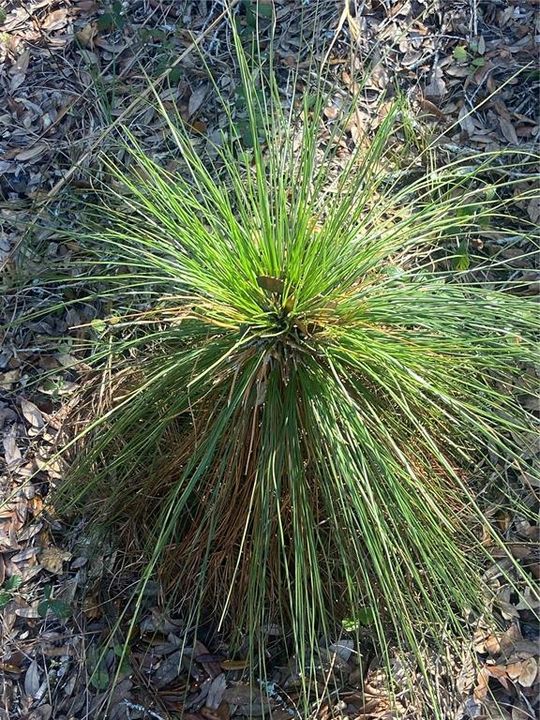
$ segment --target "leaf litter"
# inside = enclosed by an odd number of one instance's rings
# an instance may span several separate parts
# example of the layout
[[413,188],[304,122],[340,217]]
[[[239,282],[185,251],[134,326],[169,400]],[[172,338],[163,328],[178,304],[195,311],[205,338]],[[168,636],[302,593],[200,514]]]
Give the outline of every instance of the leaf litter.
[[[82,519],[76,530],[65,528],[46,499],[63,472],[61,465],[48,462],[55,453],[71,403],[76,403],[80,380],[68,341],[71,328],[93,321],[95,309],[77,307],[5,333],[0,354],[0,420],[4,453],[0,490],[0,594],[4,688],[0,718],[99,718],[107,701],[111,718],[185,718],[210,720],[268,715],[281,720],[295,716],[294,699],[301,672],[292,658],[283,667],[275,657],[273,675],[261,694],[248,680],[243,659],[228,657],[226,637],[208,647],[185,628],[181,616],[168,615],[157,588],[152,588],[127,657],[123,658],[117,647],[103,646],[133,583],[132,559],[115,551],[94,553]],[[0,114],[0,263],[10,275],[22,263],[39,263],[43,253],[52,267],[67,264],[76,247],[57,240],[49,222],[36,222],[36,210],[47,221],[53,189],[69,174],[72,190],[87,191],[85,169],[100,161],[92,151],[79,168],[77,162],[113,119],[119,117],[144,84],[139,67],[154,79],[191,43],[191,35],[205,34],[201,46],[210,62],[224,65],[223,83],[235,82],[225,22],[206,32],[219,14],[221,3],[113,2],[42,0],[28,4],[8,2],[0,19],[0,81],[6,102]],[[337,81],[348,87],[344,59],[352,56],[356,69],[364,67],[364,57],[374,58],[364,98],[351,125],[352,141],[360,142],[366,128],[382,120],[375,112],[383,93],[391,97],[394,79],[415,104],[421,124],[445,131],[440,150],[454,153],[512,147],[526,152],[539,138],[535,98],[540,80],[534,71],[536,2],[523,0],[508,3],[454,0],[445,3],[367,0],[361,3],[328,3],[319,14],[320,58],[335,63]],[[513,720],[535,717],[539,709],[538,628],[529,609],[539,602],[525,588],[521,596],[504,585],[497,558],[489,572],[501,627],[494,629],[476,618],[471,624],[471,646],[454,658],[455,678],[439,678],[449,718],[501,717]],[[365,647],[358,647],[346,633],[328,649],[315,647],[323,685],[341,689],[313,711],[317,718],[428,718],[429,700],[421,707],[406,687],[422,681],[410,658],[395,656],[394,671],[403,688],[394,707],[389,700],[385,674],[371,645],[367,627]],[[163,90],[164,103],[174,103],[199,135],[195,142],[202,146],[218,135],[224,121],[195,54],[189,54],[170,74],[170,88]],[[496,517],[514,557],[534,572],[538,567],[538,526],[521,517]],[[278,20],[278,54],[285,67],[306,51],[296,22],[298,4],[291,0],[264,3]],[[511,272],[524,280],[527,294],[539,293],[539,270],[511,266],[525,248],[487,237],[484,251],[507,261]],[[162,122],[149,110],[129,118],[131,130],[159,156],[167,157]],[[41,304],[49,291],[36,285],[34,292],[20,298],[5,294],[2,313],[8,321]],[[535,223],[540,211],[533,201],[521,210]],[[252,3],[243,3],[243,23],[252,23]],[[515,483],[511,467],[500,467],[501,477]],[[521,478],[533,508],[535,490]],[[433,656],[430,670],[436,677],[441,663]],[[329,121],[340,109],[331,105],[325,110]],[[69,200],[59,209],[74,218]],[[114,136],[103,141],[115,152]],[[274,639],[270,628],[266,641],[270,649]]]

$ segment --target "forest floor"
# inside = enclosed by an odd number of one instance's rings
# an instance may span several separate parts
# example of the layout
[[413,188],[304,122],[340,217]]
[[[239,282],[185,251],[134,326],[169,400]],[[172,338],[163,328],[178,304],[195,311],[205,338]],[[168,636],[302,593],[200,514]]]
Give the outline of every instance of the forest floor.
[[[94,308],[83,305],[13,327],[3,335],[0,350],[0,427],[5,455],[0,466],[0,720],[168,719],[215,720],[271,714],[275,720],[294,717],[295,668],[279,666],[264,701],[245,679],[243,664],[198,636],[190,650],[191,665],[180,659],[183,618],[168,610],[158,588],[150,596],[128,655],[121,659],[121,636],[111,644],[109,634],[136,578],[139,559],[119,550],[93,552],[83,517],[75,528],[56,516],[48,500],[49,491],[62,477],[62,466],[52,460],[62,436],[63,421],[78,398],[78,373],[73,371],[72,329],[94,318]],[[38,281],[25,292],[11,292],[11,280],[18,271],[67,263],[73,247],[57,238],[58,217],[75,221],[73,195],[90,189],[88,177],[100,177],[103,152],[119,153],[118,126],[127,125],[154,158],[164,159],[164,121],[147,102],[151,80],[165,105],[174,106],[193,130],[193,142],[203,148],[224,125],[201,56],[220,82],[229,85],[237,80],[223,0],[5,0],[0,5],[0,265],[3,271],[2,313],[7,324],[50,299]],[[351,70],[369,74],[350,132],[353,141],[375,125],[398,87],[407,97],[423,132],[440,136],[439,150],[449,156],[507,148],[528,154],[539,139],[537,47],[539,33],[538,0],[321,0],[261,0],[259,10],[251,0],[236,2],[236,14],[246,33],[254,33],[256,24],[275,20],[277,62],[287,69],[308,51],[330,66],[341,88],[351,82]],[[470,647],[455,662],[455,677],[437,677],[449,719],[493,717],[508,720],[534,720],[540,708],[536,629],[527,606],[502,585],[495,599],[501,619],[501,631],[471,625]],[[320,719],[429,718],[429,708],[404,689],[391,710],[376,659],[360,674],[348,641],[337,644],[333,658],[320,658],[330,686],[338,689],[313,712]],[[527,294],[539,293],[540,277],[519,241],[493,237],[489,251],[505,262],[509,276],[529,284]],[[530,541],[539,539],[537,526],[494,507],[493,516],[516,558],[531,563]],[[517,210],[534,223],[540,218],[540,205],[535,200]],[[324,109],[329,120],[340,111],[338,98]],[[312,48],[303,46],[308,36],[319,38]],[[497,583],[497,564],[486,570]],[[432,674],[442,672],[435,657]]]

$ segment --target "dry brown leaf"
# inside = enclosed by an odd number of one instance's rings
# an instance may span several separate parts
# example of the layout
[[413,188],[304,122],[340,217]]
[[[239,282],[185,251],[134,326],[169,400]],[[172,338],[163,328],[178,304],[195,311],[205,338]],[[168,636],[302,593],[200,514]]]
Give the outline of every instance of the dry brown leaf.
[[65,25],[67,21],[67,8],[56,10],[48,14],[42,24],[41,23],[42,28],[51,31],[59,29]]
[[338,108],[334,105],[327,105],[323,110],[325,117],[331,120],[335,120],[338,116],[339,112]]
[[21,74],[25,74],[28,68],[30,59],[30,51],[27,49],[20,55],[15,62],[11,67],[9,71],[11,75]]
[[32,660],[25,674],[24,687],[25,692],[27,696],[35,697],[39,689],[40,685],[39,668],[36,660]]
[[15,159],[20,162],[25,161],[34,161],[40,156],[47,150],[47,145],[43,143],[40,143],[19,152],[15,155]]
[[486,652],[493,656],[497,655],[500,651],[501,646],[498,638],[492,633],[484,642],[484,647]]
[[189,123],[190,129],[199,134],[204,134],[207,130],[207,124],[203,121],[199,119],[196,119]]
[[538,674],[538,662],[537,658],[530,658],[522,662],[522,669],[518,680],[519,684],[527,688],[532,686],[535,681]]
[[57,547],[53,546],[50,546],[43,549],[39,558],[41,566],[50,573],[55,574],[61,574],[63,571],[63,563],[68,561],[72,558],[71,553],[64,551]]
[[485,699],[487,695],[488,689],[489,679],[489,675],[485,668],[482,668],[477,675],[477,684],[473,692],[475,700],[481,701]]
[[208,693],[206,701],[206,707],[215,711],[222,702],[224,693],[226,688],[226,681],[224,673],[221,673],[213,679],[208,690]]
[[474,134],[476,130],[476,126],[469,113],[471,112],[467,108],[464,104],[458,113],[458,117],[459,123],[462,129],[470,135]]
[[198,111],[202,104],[207,94],[208,90],[208,86],[205,84],[197,88],[191,95],[189,99],[188,106],[188,118],[190,118]]
[[424,92],[425,97],[429,99],[441,99],[446,95],[447,87],[443,77],[443,70],[437,64],[434,68],[430,83],[425,87]]
[[85,596],[82,607],[83,612],[90,620],[99,618],[102,615],[101,611],[100,602],[98,596],[94,594],[90,594]]
[[485,665],[484,669],[490,676],[498,679],[499,680],[506,679],[507,675],[507,667],[504,665]]
[[503,117],[499,117],[499,123],[502,133],[504,137],[509,143],[517,145],[519,142],[516,132],[512,123],[508,120]]
[[41,429],[44,424],[44,420],[41,412],[37,406],[33,403],[25,398],[21,398],[21,409],[23,414],[25,418],[34,428]]
[[94,47],[94,39],[96,36],[98,31],[96,22],[91,22],[86,25],[79,31],[76,33],[76,37],[83,47],[88,47],[91,51]]
[[17,445],[16,425],[12,425],[8,432],[4,434],[3,442],[5,457],[5,461],[8,467],[12,466],[22,459],[21,451],[19,449]]
[[423,111],[441,120],[445,120],[446,118],[445,114],[432,102],[425,98],[419,98],[419,104]]
[[522,666],[522,662],[517,662],[509,663],[506,667],[507,676],[512,680],[516,680],[521,674],[523,668]]

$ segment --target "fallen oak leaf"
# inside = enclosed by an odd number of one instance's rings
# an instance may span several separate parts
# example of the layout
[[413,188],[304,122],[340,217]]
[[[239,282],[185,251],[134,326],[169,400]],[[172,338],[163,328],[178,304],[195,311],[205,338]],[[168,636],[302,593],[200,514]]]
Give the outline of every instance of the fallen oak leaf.
[[509,679],[507,672],[507,667],[503,665],[485,665],[484,669],[489,676],[498,680],[505,689],[510,690]]
[[74,35],[83,47],[87,47],[92,51],[94,47],[94,38],[96,37],[98,30],[96,22],[90,22]]
[[40,143],[19,152],[15,154],[15,160],[20,162],[25,161],[35,160],[40,156],[46,151],[48,146],[44,143]]
[[506,666],[506,671],[509,678],[513,681],[517,680],[521,674],[523,667],[523,663],[519,661],[510,663]]
[[243,670],[248,667],[248,662],[245,660],[224,660],[220,663],[222,669],[226,671],[232,671]]
[[419,100],[419,104],[422,110],[428,114],[433,116],[441,120],[446,120],[446,116],[434,103],[427,99],[421,97]]
[[36,660],[32,660],[25,674],[24,687],[25,694],[33,698],[37,693],[39,689],[40,685],[39,668]]
[[518,145],[519,141],[514,127],[512,123],[508,120],[500,116],[499,117],[499,124],[503,135],[506,140],[510,143],[514,145]]
[[530,658],[521,663],[522,668],[518,680],[519,684],[523,687],[529,688],[533,685],[537,677],[539,668],[538,667],[538,658]]
[[188,119],[192,117],[200,108],[207,94],[208,90],[208,85],[202,85],[193,92],[190,97],[188,103],[188,111],[187,115]]
[[5,456],[5,461],[8,468],[14,465],[22,459],[22,455],[20,450],[17,445],[16,425],[12,425],[8,432],[4,434],[3,441]]
[[30,59],[30,51],[25,49],[13,64],[9,70],[9,73],[12,75],[20,74],[20,73],[24,74],[28,68]]
[[41,429],[44,425],[44,421],[42,413],[36,405],[30,401],[25,399],[26,398],[21,398],[21,410],[25,418],[33,427],[37,429]]

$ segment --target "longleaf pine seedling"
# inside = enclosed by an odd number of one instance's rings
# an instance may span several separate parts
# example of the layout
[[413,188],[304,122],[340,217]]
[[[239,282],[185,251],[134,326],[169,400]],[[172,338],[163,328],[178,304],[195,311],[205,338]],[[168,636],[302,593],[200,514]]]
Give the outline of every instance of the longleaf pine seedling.
[[515,233],[510,207],[520,187],[511,171],[527,160],[516,153],[511,161],[496,153],[438,165],[424,153],[409,164],[398,103],[371,137],[343,158],[348,118],[331,123],[324,120],[322,94],[306,100],[281,97],[272,72],[255,72],[236,38],[250,141],[238,137],[234,114],[223,103],[230,123],[211,163],[197,152],[188,127],[160,107],[184,168],[176,174],[153,160],[129,136],[130,168],[110,162],[111,179],[99,202],[100,224],[79,237],[87,258],[80,277],[113,309],[94,322],[96,339],[85,362],[104,369],[98,384],[100,410],[81,434],[79,456],[61,493],[78,507],[83,502],[107,524],[126,528],[148,554],[147,580],[158,572],[193,624],[209,617],[243,641],[259,677],[265,670],[264,634],[277,625],[286,636],[307,690],[317,673],[314,649],[356,618],[367,617],[379,654],[388,661],[391,646],[412,650],[419,659],[425,643],[461,633],[464,610],[483,608],[482,566],[499,538],[486,522],[477,493],[483,482],[475,469],[480,458],[523,466],[522,451],[532,439],[532,420],[516,399],[516,381],[535,360],[538,307],[510,289],[498,290],[462,268],[468,239]]

